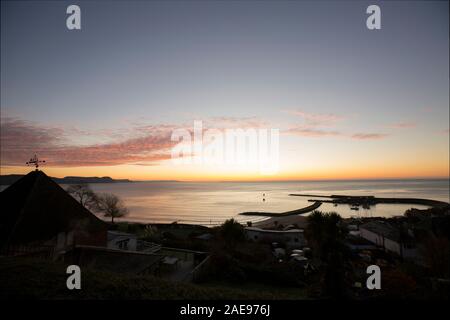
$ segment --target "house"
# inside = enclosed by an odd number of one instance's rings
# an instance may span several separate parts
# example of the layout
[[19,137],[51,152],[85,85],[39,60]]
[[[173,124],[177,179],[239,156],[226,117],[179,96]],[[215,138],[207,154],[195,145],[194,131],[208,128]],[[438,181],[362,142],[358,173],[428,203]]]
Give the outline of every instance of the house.
[[118,231],[114,231],[110,230],[107,235],[108,235],[108,239],[107,248],[112,249],[125,251],[145,253],[155,253],[161,249],[161,245],[141,240],[138,240],[137,235]]
[[364,238],[360,237],[360,233],[359,232],[357,236],[353,234],[349,234],[346,238],[345,242],[348,247],[353,251],[359,251],[376,249],[376,245],[372,242]]
[[302,229],[278,230],[268,230],[255,227],[246,227],[245,232],[248,239],[257,242],[265,242],[269,243],[276,242],[285,244],[287,248],[300,248],[306,246],[306,241],[304,236],[304,232]]
[[111,249],[126,250],[133,251],[137,251],[137,236],[133,234],[122,232],[117,231],[113,231],[109,230],[107,235],[108,239],[107,248]]
[[195,239],[206,241],[208,241],[212,239],[213,237],[214,236],[210,233],[203,233],[203,234],[196,236]]
[[[0,254],[42,257],[51,259],[62,258],[66,263],[79,265],[83,268],[122,273],[141,274],[150,274],[167,277],[172,280],[181,281],[190,281],[199,277],[200,272],[204,267],[208,258],[206,253],[173,248],[164,248],[160,245],[140,240],[133,234],[116,231],[108,231],[108,224],[98,218],[76,200],[42,171],[33,171],[17,181],[0,193],[0,198],[2,207],[0,213]],[[177,263],[173,270],[164,270],[164,265]],[[48,250],[48,254],[42,255],[43,249]]]
[[417,258],[417,251],[415,244],[411,235],[407,233],[403,233],[399,228],[384,221],[371,221],[364,224],[359,227],[361,237],[373,243],[379,247],[382,247],[385,251],[394,253],[403,258]]
[[49,247],[56,252],[63,251],[67,248],[77,245],[106,246],[107,240],[107,224],[98,218],[83,206],[43,172],[35,170],[29,173],[11,185],[0,193],[1,206],[0,233],[0,248],[25,247],[35,248],[40,247]]

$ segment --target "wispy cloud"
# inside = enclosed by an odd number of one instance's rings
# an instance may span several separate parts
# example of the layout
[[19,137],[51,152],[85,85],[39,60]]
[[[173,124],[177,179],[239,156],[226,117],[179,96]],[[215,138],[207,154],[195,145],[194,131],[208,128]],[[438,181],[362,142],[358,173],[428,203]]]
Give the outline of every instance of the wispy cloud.
[[418,125],[414,122],[400,122],[396,123],[389,125],[390,128],[395,129],[405,129],[418,127],[416,126]]
[[355,133],[357,134],[353,134],[350,136],[352,139],[361,140],[376,140],[385,138],[390,135],[386,134],[380,133]]
[[308,125],[315,126],[325,126],[334,125],[335,123],[345,119],[343,116],[331,113],[317,113],[307,112],[300,110],[287,110],[286,112],[291,115],[297,116],[303,119]]
[[311,128],[303,126],[298,126],[300,127],[296,127],[290,128],[284,131],[284,133],[298,136],[311,137],[325,137],[338,136],[342,136],[342,134],[338,131],[327,130]]
[[31,122],[22,120],[17,118],[11,118],[7,117],[2,119],[1,134],[2,142],[9,144],[13,144],[18,142],[27,143],[31,145],[44,146],[49,143],[56,143],[63,137],[64,131],[62,128],[49,126],[38,126]]
[[285,134],[289,134],[297,136],[318,138],[327,137],[331,137],[348,138],[356,140],[377,140],[385,138],[389,136],[388,134],[380,133],[361,133],[349,134],[338,131],[330,130],[317,129],[301,127],[294,128],[290,128],[284,131]]
[[434,111],[436,109],[430,106],[426,106],[420,109],[420,110],[425,113],[430,113]]
[[236,128],[240,128],[244,129],[249,128],[257,128],[268,127],[269,123],[257,117],[226,117],[212,117],[205,120],[205,127],[216,128],[225,128],[229,129]]
[[170,148],[175,144],[171,140],[171,131],[163,126],[157,130],[149,130],[140,137],[125,139],[121,141],[83,146],[71,144],[64,129],[45,126],[18,119],[6,118],[1,121],[1,157],[2,165],[22,165],[34,153],[42,154],[48,163],[55,166],[92,166],[117,165],[136,162],[154,162],[170,158]]
[[[299,110],[288,110],[287,112],[292,115],[300,117],[303,121],[303,123],[299,125],[292,125],[289,129],[282,131],[286,134],[290,134],[305,137],[314,137],[318,138],[323,137],[335,137],[348,138],[358,140],[372,140],[386,138],[389,135],[382,133],[348,133],[335,129],[337,123],[347,118],[346,117],[331,113],[316,113],[306,112]],[[405,123],[399,125],[407,125]]]
[[[118,131],[110,129],[97,129],[93,131],[80,130],[72,127],[68,128],[53,127],[19,119],[6,117],[2,118],[1,131],[1,161],[3,166],[23,165],[28,158],[35,153],[42,155],[49,165],[66,167],[75,166],[103,166],[129,164],[148,165],[154,165],[160,162],[171,158],[171,148],[178,142],[170,140],[174,129],[183,128],[192,133],[193,123],[177,125],[173,124],[150,124],[140,123],[127,128],[122,128]],[[214,128],[218,129],[241,128],[256,128],[266,126],[267,123],[257,118],[250,117],[246,118],[230,117],[215,117],[204,119],[203,130]],[[92,138],[96,141],[105,141],[98,143],[86,143],[85,137]]]
[[299,119],[302,122],[299,124],[292,125],[287,129],[282,132],[288,134],[299,136],[308,137],[326,137],[341,136],[340,132],[336,130],[330,130],[329,128],[334,126],[336,122],[340,121],[344,119],[342,116],[330,113],[318,113],[306,112],[302,110],[286,110],[285,112]]

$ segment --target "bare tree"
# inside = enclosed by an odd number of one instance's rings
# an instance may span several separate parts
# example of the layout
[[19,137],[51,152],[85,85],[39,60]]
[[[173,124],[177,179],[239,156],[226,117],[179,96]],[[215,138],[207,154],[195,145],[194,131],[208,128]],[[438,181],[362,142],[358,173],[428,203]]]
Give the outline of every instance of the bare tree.
[[90,210],[96,210],[98,205],[98,197],[95,193],[90,187],[89,185],[85,184],[75,184],[69,186],[66,191],[70,194],[77,200],[79,201],[81,205]]
[[123,202],[118,196],[109,193],[105,193],[98,196],[98,200],[97,211],[103,213],[105,217],[111,217],[111,222],[114,223],[114,218],[122,217],[130,213],[123,203]]

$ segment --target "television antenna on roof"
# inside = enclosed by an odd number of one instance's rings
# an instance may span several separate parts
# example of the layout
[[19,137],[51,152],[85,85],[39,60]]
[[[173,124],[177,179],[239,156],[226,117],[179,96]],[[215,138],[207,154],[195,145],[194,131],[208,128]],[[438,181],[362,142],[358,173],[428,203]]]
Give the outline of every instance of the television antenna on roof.
[[29,158],[31,159],[27,162],[25,163],[28,165],[34,165],[36,169],[37,172],[38,170],[39,164],[41,163],[45,163],[45,160],[39,160],[36,154],[35,154],[33,158]]

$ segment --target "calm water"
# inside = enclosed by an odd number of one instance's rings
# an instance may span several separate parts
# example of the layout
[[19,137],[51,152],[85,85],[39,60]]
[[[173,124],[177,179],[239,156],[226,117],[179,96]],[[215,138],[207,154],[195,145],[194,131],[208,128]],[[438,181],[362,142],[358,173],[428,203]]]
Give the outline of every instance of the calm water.
[[[170,222],[177,221],[181,223],[218,224],[229,218],[234,217],[243,222],[263,220],[259,217],[251,217],[237,216],[238,212],[251,211],[260,211],[281,212],[300,208],[312,204],[307,202],[308,198],[289,196],[289,193],[364,195],[372,195],[380,197],[405,197],[434,199],[449,202],[449,180],[385,180],[381,181],[282,182],[144,182],[107,184],[91,184],[92,188],[97,192],[110,192],[122,197],[130,211],[127,220],[145,222]],[[331,204],[323,204],[318,210],[327,211],[336,211],[344,217],[357,216],[390,216],[401,215],[406,210],[412,207],[420,208],[425,206],[411,205],[384,204],[375,206],[368,210],[362,209],[358,211],[350,210],[349,205],[340,205],[335,207]],[[263,203],[263,192],[267,200]]]

